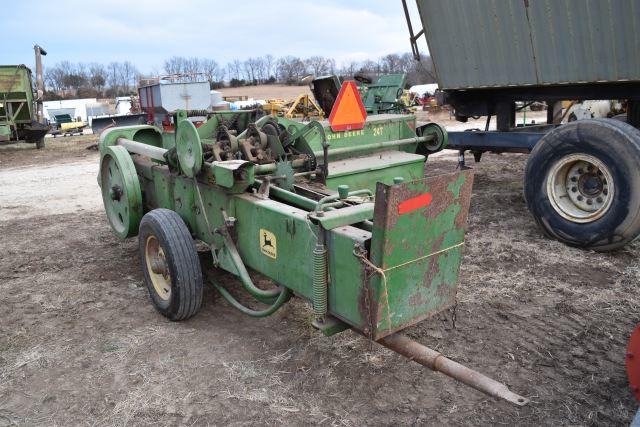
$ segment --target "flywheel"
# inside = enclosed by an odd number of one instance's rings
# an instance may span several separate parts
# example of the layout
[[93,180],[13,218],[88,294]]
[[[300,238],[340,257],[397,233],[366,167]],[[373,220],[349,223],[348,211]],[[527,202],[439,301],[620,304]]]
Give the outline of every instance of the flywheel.
[[176,148],[181,171],[189,177],[193,177],[199,173],[201,169],[203,160],[203,151],[201,141],[195,126],[191,121],[182,119],[178,124],[176,134]]
[[139,226],[143,213],[141,190],[134,164],[129,153],[123,146],[108,146],[102,158],[99,177],[104,205],[108,220],[113,230],[118,237],[125,238],[137,235]]

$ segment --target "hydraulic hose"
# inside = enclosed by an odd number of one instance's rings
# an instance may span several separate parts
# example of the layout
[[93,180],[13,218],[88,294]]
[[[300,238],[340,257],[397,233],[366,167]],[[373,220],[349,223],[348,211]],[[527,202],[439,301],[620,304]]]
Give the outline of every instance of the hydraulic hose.
[[248,316],[257,318],[269,316],[279,309],[282,305],[288,301],[291,296],[291,292],[288,288],[282,287],[278,289],[280,293],[271,306],[263,310],[253,310],[243,305],[239,302],[222,286],[215,282],[211,282],[214,286],[227,301],[235,308]]
[[232,239],[228,232],[225,231],[221,233],[225,240],[225,244],[231,256],[231,259],[236,269],[237,275],[243,286],[254,298],[263,303],[268,304],[272,304],[276,298],[280,298],[283,291],[280,289],[263,290],[255,286],[242,260]]

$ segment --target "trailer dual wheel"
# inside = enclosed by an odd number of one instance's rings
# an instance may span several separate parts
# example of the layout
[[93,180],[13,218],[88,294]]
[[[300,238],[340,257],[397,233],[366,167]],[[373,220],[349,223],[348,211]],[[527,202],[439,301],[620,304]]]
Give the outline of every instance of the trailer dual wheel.
[[143,212],[141,189],[135,167],[130,155],[124,147],[118,146],[108,146],[102,158],[99,177],[105,211],[109,222],[116,235],[122,239],[137,235]]
[[546,234],[570,245],[588,248],[600,251],[614,250],[627,244],[640,234],[640,131],[623,122],[609,119],[592,119],[573,122],[560,126],[547,134],[538,142],[527,161],[524,190],[528,208]]
[[145,281],[153,304],[158,311],[166,317],[174,321],[185,320],[196,314],[202,304],[203,286],[202,272],[195,244],[187,227],[182,219],[176,212],[163,208],[153,210],[146,214],[141,221],[139,237],[139,249]]

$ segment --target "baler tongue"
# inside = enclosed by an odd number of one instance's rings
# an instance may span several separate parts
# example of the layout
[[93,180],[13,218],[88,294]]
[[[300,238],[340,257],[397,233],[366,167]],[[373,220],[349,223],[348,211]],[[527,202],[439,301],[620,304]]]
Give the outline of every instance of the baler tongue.
[[413,340],[405,335],[400,333],[396,333],[388,336],[377,341],[382,345],[424,366],[440,372],[488,395],[502,399],[519,406],[525,406],[530,400],[509,390],[507,386],[480,373],[456,362],[444,356],[440,353]]

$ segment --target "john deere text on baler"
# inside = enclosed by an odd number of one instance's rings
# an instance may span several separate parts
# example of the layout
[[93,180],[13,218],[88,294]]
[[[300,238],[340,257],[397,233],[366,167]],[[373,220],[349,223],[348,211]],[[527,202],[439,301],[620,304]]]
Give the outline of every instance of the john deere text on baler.
[[[265,308],[255,309],[240,302],[222,282],[211,283],[229,304],[251,317],[270,316],[294,295],[311,302],[315,317],[314,326],[329,335],[349,328],[426,366],[438,370],[484,392],[523,406],[528,400],[511,392],[506,386],[458,364],[398,332],[454,305],[473,177],[470,170],[424,178],[426,157],[446,145],[446,131],[435,123],[417,127],[414,115],[379,115],[368,117],[362,128],[334,132],[328,122],[299,122],[268,115],[252,122],[248,111],[211,113],[198,128],[182,110],[173,115],[175,132],[165,132],[148,125],[106,129],[100,137],[101,159],[99,177],[107,218],[119,238],[138,236],[144,276],[152,301],[159,312],[173,320],[184,320],[196,314],[202,302],[203,277],[194,239],[207,243],[215,266],[236,276],[246,292]],[[276,284],[268,290],[254,285],[247,269],[258,271]]]

